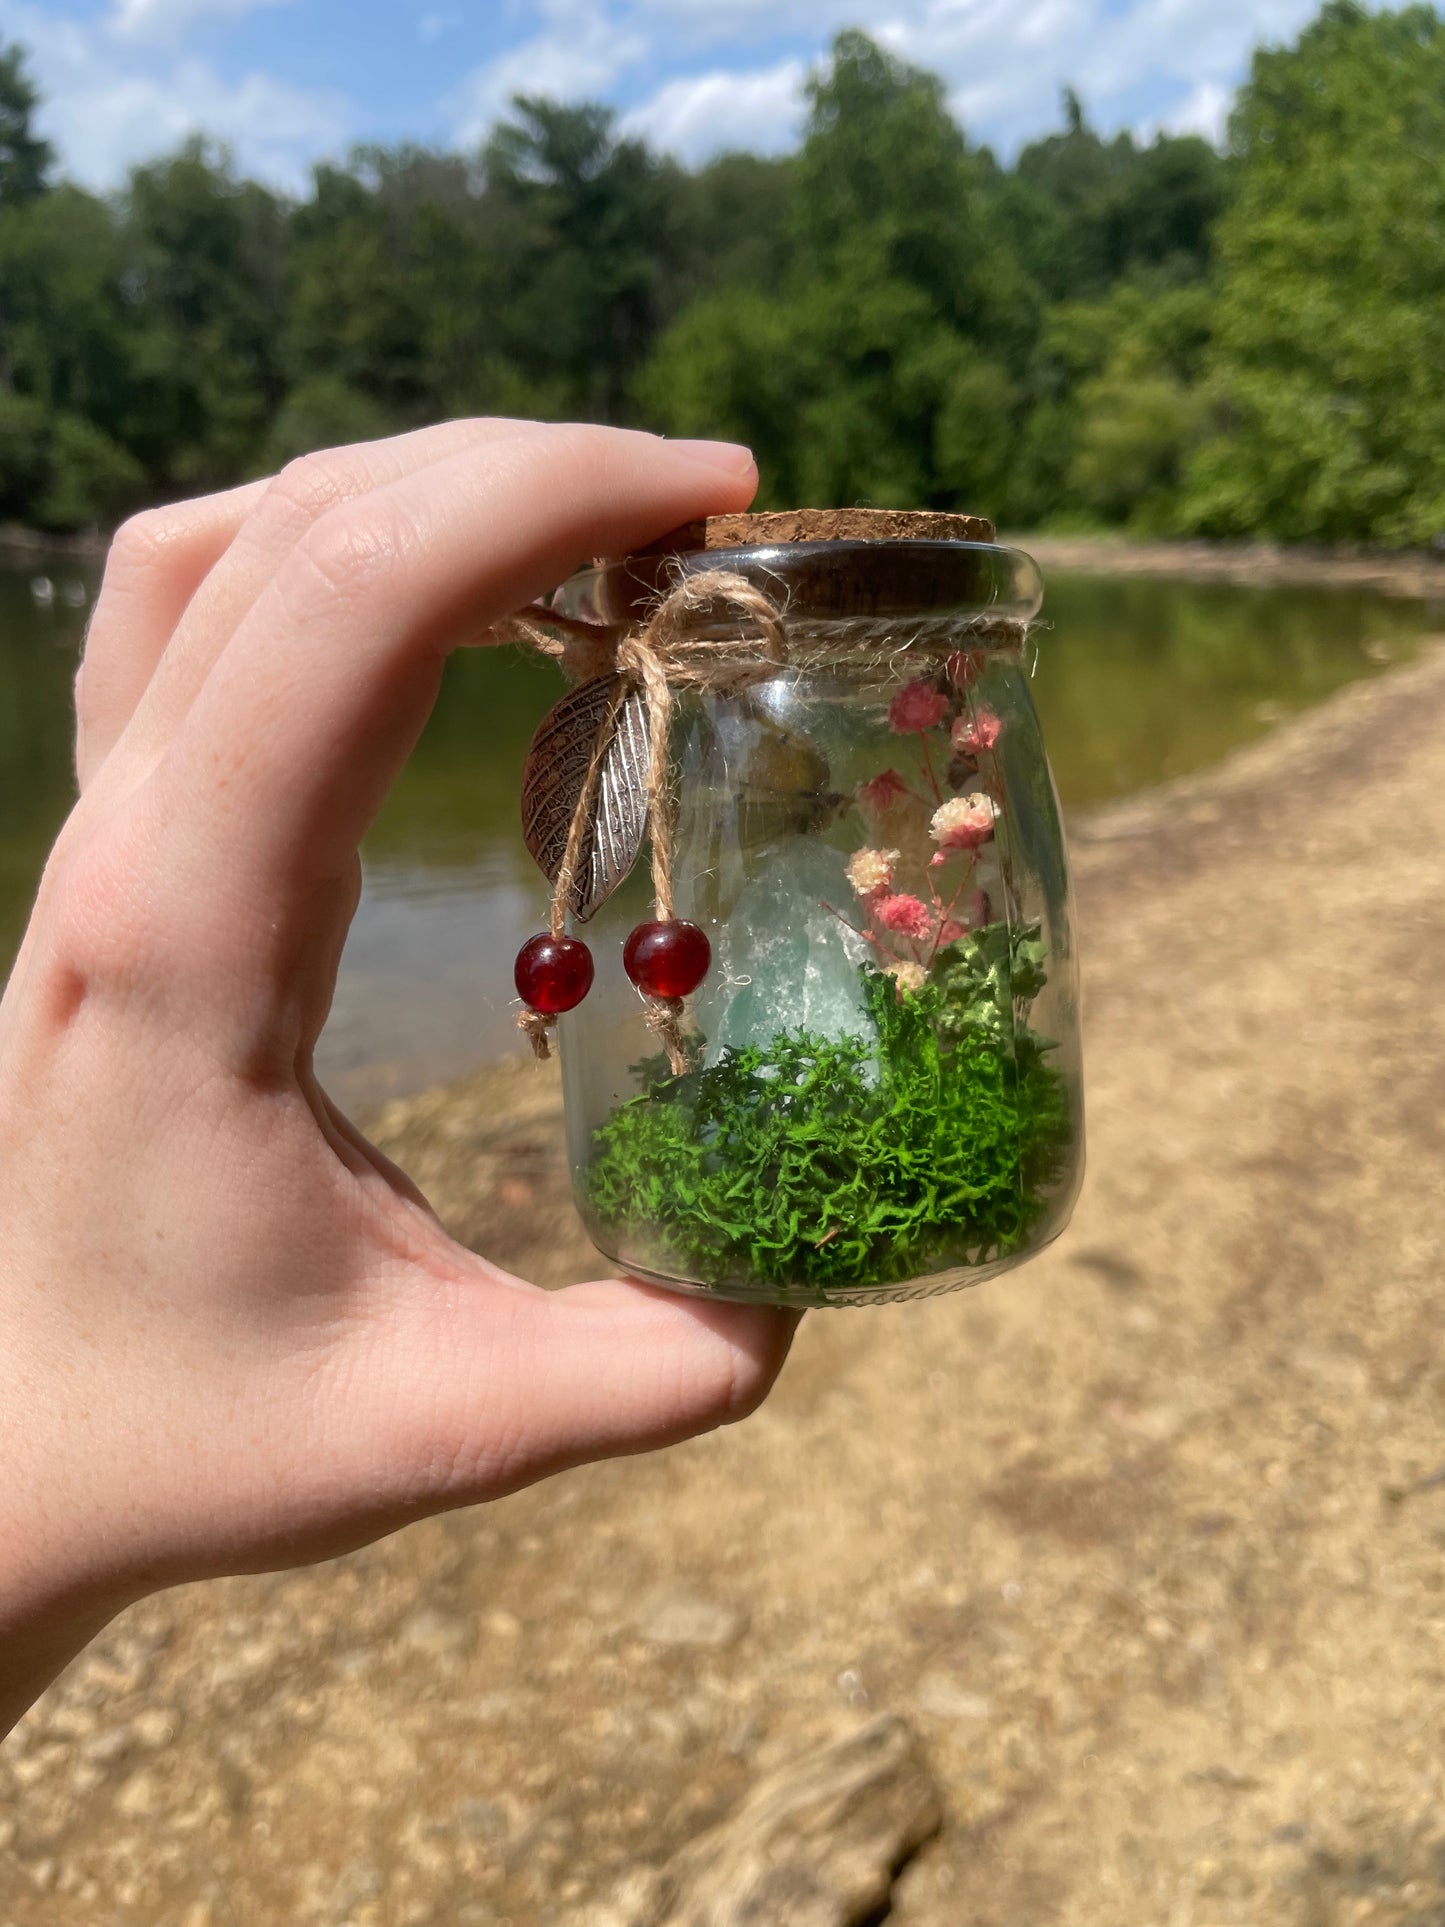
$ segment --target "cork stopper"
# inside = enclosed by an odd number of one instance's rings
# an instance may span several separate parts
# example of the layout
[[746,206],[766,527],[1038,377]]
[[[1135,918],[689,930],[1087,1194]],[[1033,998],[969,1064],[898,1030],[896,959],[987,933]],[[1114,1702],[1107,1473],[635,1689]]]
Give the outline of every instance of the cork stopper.
[[715,516],[679,527],[637,553],[680,553],[748,547],[765,547],[818,542],[911,541],[993,543],[996,528],[990,519],[971,515],[920,510],[909,511],[867,508],[800,509]]

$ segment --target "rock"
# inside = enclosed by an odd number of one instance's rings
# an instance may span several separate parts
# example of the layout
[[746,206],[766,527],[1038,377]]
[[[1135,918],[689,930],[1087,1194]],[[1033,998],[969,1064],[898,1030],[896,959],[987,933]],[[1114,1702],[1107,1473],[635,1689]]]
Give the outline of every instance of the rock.
[[174,1739],[178,1723],[177,1717],[173,1711],[163,1708],[154,1708],[141,1714],[131,1723],[131,1729],[141,1747],[152,1750],[164,1746]]
[[860,1927],[886,1907],[895,1875],[941,1825],[941,1801],[909,1727],[898,1717],[885,1714],[839,1740],[795,1759],[760,1781],[728,1818],[680,1850],[662,1870],[634,1873],[593,1918],[599,1927],[808,1927]]
[[160,1798],[160,1790],[154,1775],[145,1769],[132,1775],[121,1788],[116,1798],[116,1806],[119,1811],[132,1816],[148,1815],[157,1810]]
[[134,1733],[128,1729],[116,1727],[101,1734],[84,1746],[83,1755],[86,1760],[96,1765],[105,1766],[112,1765],[133,1748],[136,1742]]
[[746,1628],[746,1617],[734,1608],[686,1595],[673,1595],[654,1602],[638,1619],[638,1630],[645,1639],[660,1645],[721,1648],[734,1642]]
[[935,1717],[950,1720],[987,1721],[992,1715],[992,1704],[988,1698],[962,1688],[945,1675],[934,1673],[925,1676],[920,1683],[916,1698],[920,1710]]
[[712,1064],[727,1047],[768,1046],[777,1035],[800,1028],[832,1039],[851,1035],[873,1041],[877,1033],[866,1007],[858,966],[868,955],[866,944],[839,919],[852,916],[853,897],[843,854],[810,837],[792,836],[779,843],[762,873],[746,885],[716,938],[713,967],[693,1002],[697,1023],[707,1041],[705,1063]]
[[413,1650],[434,1658],[453,1657],[462,1651],[472,1638],[472,1627],[468,1621],[456,1615],[448,1615],[426,1607],[408,1618],[401,1630],[401,1637],[404,1644]]

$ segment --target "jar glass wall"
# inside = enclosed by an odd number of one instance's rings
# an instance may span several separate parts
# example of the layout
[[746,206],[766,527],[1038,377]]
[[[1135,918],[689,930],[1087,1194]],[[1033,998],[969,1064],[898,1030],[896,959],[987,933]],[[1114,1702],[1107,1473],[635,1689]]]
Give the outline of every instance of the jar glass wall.
[[[1059,813],[1027,681],[1021,627],[1039,607],[1038,577],[1027,557],[982,543],[834,542],[708,552],[670,563],[746,574],[785,608],[791,666],[739,689],[678,691],[671,726],[676,912],[708,933],[713,963],[692,1003],[692,1068],[674,1076],[646,1024],[646,1005],[621,968],[626,935],[653,912],[645,861],[582,930],[597,965],[592,994],[559,1023],[569,1146],[577,1204],[597,1246],[627,1271],[687,1290],[777,1304],[857,1304],[948,1291],[1020,1263],[1061,1231],[1079,1186],[1083,1146],[1076,961]],[[579,576],[558,600],[570,616],[619,618],[619,601],[649,593],[646,562]]]

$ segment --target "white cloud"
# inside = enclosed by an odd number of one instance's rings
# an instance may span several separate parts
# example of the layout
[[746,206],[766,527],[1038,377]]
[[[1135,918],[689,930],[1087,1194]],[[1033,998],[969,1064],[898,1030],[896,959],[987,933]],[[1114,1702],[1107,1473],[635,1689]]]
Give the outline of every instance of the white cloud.
[[1216,144],[1222,144],[1234,98],[1230,90],[1212,81],[1201,81],[1182,103],[1167,114],[1156,124],[1139,130],[1148,136],[1158,132],[1201,135]]
[[808,72],[805,62],[794,59],[757,72],[717,71],[668,83],[643,106],[629,113],[622,122],[623,132],[646,139],[655,147],[695,165],[722,151],[741,149],[760,153],[784,151],[796,142],[803,113],[803,88]]
[[234,149],[241,171],[287,189],[302,189],[313,160],[344,145],[347,132],[346,108],[258,72],[227,82],[202,62],[187,61],[160,78],[141,74],[120,78],[105,77],[69,91],[54,109],[57,138],[70,175],[101,188],[115,183],[130,165],[172,150],[193,133],[207,133]]
[[606,98],[623,74],[647,60],[652,52],[650,39],[635,26],[614,18],[594,0],[544,0],[540,10],[546,22],[541,32],[470,74],[455,91],[446,105],[454,137],[464,147],[475,145],[506,110],[513,95],[524,94],[571,100]]
[[1005,153],[1061,124],[1060,97],[1066,85],[1078,89],[1090,118],[1106,132],[1125,126],[1150,134],[1164,127],[1221,137],[1233,91],[1247,72],[1250,50],[1261,39],[1288,39],[1314,16],[1319,0],[1129,0],[1121,8],[1115,0],[892,0],[887,8],[859,6],[856,0],[729,0],[610,0],[613,32],[657,31],[673,70],[708,49],[708,70],[700,75],[675,74],[629,113],[629,123],[691,159],[739,141],[758,147],[777,146],[777,98],[768,98],[766,78],[796,67],[797,61],[764,70],[726,72],[715,59],[718,45],[729,45],[744,57],[773,35],[803,36],[815,42],[820,59],[835,32],[858,24],[900,56],[943,77],[952,108],[975,139],[986,140]]
[[860,17],[866,10],[858,4],[839,4],[839,0],[729,0],[722,6],[715,0],[631,0],[626,10],[641,22],[647,22],[669,34],[685,37],[691,45],[707,45],[731,42],[756,45],[762,38],[778,36],[825,39],[844,26],[860,26],[875,37],[881,37],[885,23]]
[[195,26],[204,20],[240,17],[266,6],[291,4],[291,0],[116,0],[107,25],[120,39],[178,42]]
[[208,62],[122,46],[104,28],[58,19],[24,0],[0,0],[0,39],[17,38],[27,49],[44,105],[37,117],[40,131],[56,145],[68,176],[102,191],[118,185],[131,165],[172,150],[192,133],[207,133],[231,145],[243,170],[284,188],[302,188],[313,160],[344,146],[352,135],[352,108],[338,96],[305,90],[261,71],[226,78]]
[[[509,0],[429,0],[407,20],[419,41],[456,43],[476,12],[508,30],[507,51],[458,80],[421,137],[434,137],[438,124],[464,146],[483,138],[517,92],[613,101],[624,107],[624,126],[692,162],[730,146],[774,151],[794,138],[808,49],[821,60],[834,33],[859,24],[900,55],[943,77],[952,107],[971,135],[1004,153],[1060,125],[1059,93],[1071,84],[1101,130],[1198,130],[1217,138],[1255,42],[1294,35],[1316,11],[1318,0],[832,0]],[[288,81],[283,67],[240,74],[176,50],[191,28],[292,0],[93,0],[91,21],[60,17],[49,0],[0,0],[0,36],[27,44],[46,103],[42,124],[72,173],[94,185],[112,185],[128,165],[201,128],[231,141],[243,165],[286,186],[302,183],[310,162],[369,129],[359,104]],[[307,0],[315,23],[344,31],[349,0]],[[376,35],[378,90],[387,83],[384,41]],[[379,110],[369,131],[397,131]]]

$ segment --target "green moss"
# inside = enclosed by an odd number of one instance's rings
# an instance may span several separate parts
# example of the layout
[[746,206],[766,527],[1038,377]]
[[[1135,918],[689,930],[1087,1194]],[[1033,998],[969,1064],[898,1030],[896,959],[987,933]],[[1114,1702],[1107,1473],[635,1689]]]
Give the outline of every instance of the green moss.
[[786,1033],[766,1047],[726,1051],[715,1065],[673,1078],[658,1064],[638,1066],[644,1089],[597,1130],[587,1181],[592,1208],[637,1252],[650,1251],[656,1267],[717,1283],[842,1287],[895,1282],[961,1263],[983,1263],[1019,1248],[1047,1209],[1046,1189],[1058,1177],[1071,1131],[1064,1082],[1046,1059],[1051,1046],[1023,1023],[1018,1012],[1042,985],[1043,949],[1036,930],[1014,935],[998,924],[942,952],[922,989],[899,995],[892,980],[867,964],[861,970],[878,1041]]

